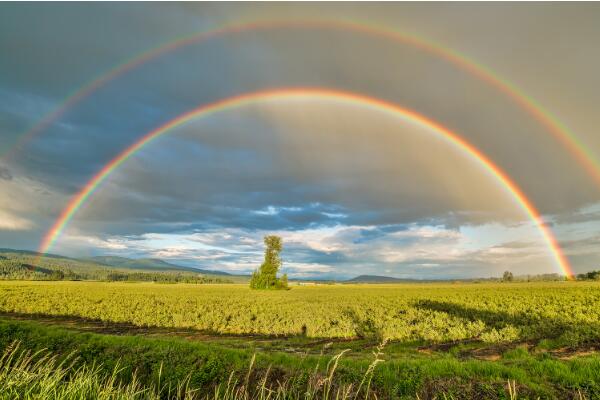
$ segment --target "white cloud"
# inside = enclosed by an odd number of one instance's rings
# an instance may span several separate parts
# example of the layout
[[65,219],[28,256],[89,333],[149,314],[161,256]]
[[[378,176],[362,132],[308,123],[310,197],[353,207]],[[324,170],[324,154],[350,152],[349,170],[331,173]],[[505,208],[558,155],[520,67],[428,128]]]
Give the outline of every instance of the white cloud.
[[307,273],[314,273],[316,274],[319,273],[335,271],[334,270],[333,266],[316,263],[304,263],[292,262],[290,263],[286,263],[284,270],[290,272],[290,275],[295,274],[300,272]]
[[111,237],[104,239],[96,236],[92,236],[77,234],[66,234],[60,241],[65,244],[60,244],[61,247],[81,246],[83,248],[90,247],[109,250],[125,250],[129,248],[127,239],[119,237]]
[[[264,249],[263,235],[276,234],[283,238],[284,248],[282,255],[284,271],[289,273],[290,277],[341,276],[351,276],[357,274],[389,274],[397,276],[422,278],[438,276],[443,277],[453,265],[462,268],[463,276],[488,276],[499,270],[512,269],[519,273],[554,272],[553,265],[544,242],[520,240],[532,231],[522,226],[504,227],[508,232],[494,240],[493,232],[501,227],[474,227],[464,230],[449,229],[439,226],[415,225],[406,226],[380,226],[342,225],[296,230],[265,231],[234,228],[215,229],[204,232],[150,233],[135,237],[111,236],[103,238],[80,234],[65,234],[61,240],[63,248],[75,248],[88,247],[118,254],[162,258],[178,264],[238,273],[248,273],[256,269],[262,262]],[[512,235],[516,240],[502,241]]]
[[11,231],[22,230],[29,230],[34,226],[33,222],[29,220],[9,213],[4,211],[0,210],[0,230],[7,230]]

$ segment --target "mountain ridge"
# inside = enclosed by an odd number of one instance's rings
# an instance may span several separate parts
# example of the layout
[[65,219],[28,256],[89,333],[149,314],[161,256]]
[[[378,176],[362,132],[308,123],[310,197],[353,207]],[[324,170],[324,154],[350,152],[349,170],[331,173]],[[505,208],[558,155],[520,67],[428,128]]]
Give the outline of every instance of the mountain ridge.
[[169,271],[181,271],[217,275],[229,276],[233,274],[227,272],[216,270],[210,270],[192,267],[188,267],[175,264],[156,258],[141,258],[137,259],[118,256],[95,256],[86,258],[83,260],[89,260],[103,265],[134,270],[146,270]]
[[[91,263],[106,267],[151,272],[178,272],[187,272],[208,275],[214,275],[226,277],[244,276],[246,275],[237,275],[218,270],[212,270],[183,266],[175,264],[156,258],[141,258],[137,259],[119,256],[111,256],[73,257],[49,253],[45,253],[40,256],[55,259],[60,259],[69,260],[73,262]],[[36,257],[40,255],[37,251],[6,248],[0,248],[0,254],[5,253],[11,253]]]

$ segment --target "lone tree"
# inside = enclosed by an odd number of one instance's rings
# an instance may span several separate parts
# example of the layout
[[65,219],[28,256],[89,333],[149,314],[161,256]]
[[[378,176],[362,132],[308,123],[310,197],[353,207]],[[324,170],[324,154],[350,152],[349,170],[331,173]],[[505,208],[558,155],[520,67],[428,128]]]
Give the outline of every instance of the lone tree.
[[503,275],[503,281],[508,282],[509,282],[513,281],[514,277],[511,271],[505,271]]
[[265,257],[264,261],[258,270],[254,271],[251,278],[250,285],[251,289],[287,289],[287,274],[284,274],[281,279],[277,278],[277,273],[281,265],[280,253],[282,249],[282,238],[274,235],[264,236],[264,242],[266,247],[265,252]]

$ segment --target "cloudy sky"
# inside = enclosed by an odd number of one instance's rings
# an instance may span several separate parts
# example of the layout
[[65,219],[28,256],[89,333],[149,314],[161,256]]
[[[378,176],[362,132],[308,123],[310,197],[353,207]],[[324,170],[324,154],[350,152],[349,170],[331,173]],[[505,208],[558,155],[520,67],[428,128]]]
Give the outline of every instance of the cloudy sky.
[[[317,87],[350,91],[400,104],[451,128],[501,167],[522,189],[552,229],[575,272],[600,268],[600,187],[574,154],[519,103],[483,79],[435,54],[416,47],[355,30],[330,28],[323,20],[359,22],[425,39],[478,62],[537,102],[573,132],[592,157],[600,158],[600,74],[600,5],[552,3],[508,4],[270,4],[4,4],[0,8],[0,247],[34,250],[72,196],[104,165],[145,133],[195,107],[242,93],[282,87]],[[263,235],[274,233],[284,237],[284,271],[295,277],[343,278],[365,273],[410,278],[486,277],[510,270],[517,274],[560,272],[542,236],[507,190],[467,154],[424,127],[374,108],[318,96],[255,102],[190,121],[149,144],[116,169],[75,215],[50,251],[70,256],[113,255],[160,258],[189,266],[247,273],[261,264]],[[26,142],[22,138],[82,87],[143,52],[189,35],[253,21],[275,21],[270,28],[219,35],[170,51],[111,79],[74,103]],[[285,26],[291,20],[319,21],[319,25]]]

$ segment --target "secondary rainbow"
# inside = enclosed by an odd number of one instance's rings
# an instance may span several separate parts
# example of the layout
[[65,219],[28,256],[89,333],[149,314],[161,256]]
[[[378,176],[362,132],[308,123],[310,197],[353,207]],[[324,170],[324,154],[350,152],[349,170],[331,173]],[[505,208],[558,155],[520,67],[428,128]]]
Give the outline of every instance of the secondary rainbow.
[[325,29],[357,32],[411,46],[444,59],[492,86],[510,98],[532,116],[561,142],[596,182],[600,186],[600,161],[570,129],[532,97],[527,95],[524,91],[508,80],[501,77],[491,69],[454,50],[418,36],[362,22],[343,20],[331,20],[314,19],[310,20],[261,21],[235,24],[204,32],[194,34],[168,42],[141,53],[112,68],[108,72],[97,77],[71,94],[55,109],[47,114],[35,125],[18,139],[16,144],[2,155],[5,161],[9,160],[11,155],[62,116],[71,108],[109,82],[135,68],[162,55],[183,47],[221,36],[260,30],[279,29]]
[[77,193],[72,197],[68,204],[43,238],[38,251],[41,255],[48,252],[74,215],[112,172],[143,147],[162,135],[192,120],[260,101],[280,100],[299,98],[313,98],[337,100],[341,102],[357,104],[390,113],[423,126],[444,138],[477,161],[481,167],[498,180],[523,209],[538,228],[561,271],[568,277],[573,275],[570,265],[553,234],[543,220],[540,214],[518,186],[505,172],[478,149],[456,133],[416,112],[391,102],[352,92],[323,88],[278,88],[242,94],[199,106],[169,121],[146,134],[119,154],[108,163]]

